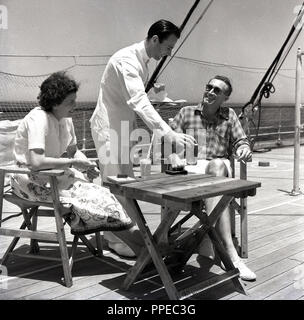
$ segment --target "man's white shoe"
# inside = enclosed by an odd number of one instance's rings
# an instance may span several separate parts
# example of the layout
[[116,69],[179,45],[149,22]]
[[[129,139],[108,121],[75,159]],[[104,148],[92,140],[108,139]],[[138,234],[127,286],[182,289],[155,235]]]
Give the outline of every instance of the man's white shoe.
[[136,256],[132,249],[126,244],[111,232],[107,231],[105,232],[104,233],[104,238],[107,242],[109,248],[116,252],[117,254],[123,257],[133,258],[136,257]]
[[256,279],[256,274],[247,267],[244,262],[241,259],[237,261],[233,261],[233,265],[234,265],[236,269],[237,267],[240,273],[240,277],[242,280],[249,281],[255,281]]

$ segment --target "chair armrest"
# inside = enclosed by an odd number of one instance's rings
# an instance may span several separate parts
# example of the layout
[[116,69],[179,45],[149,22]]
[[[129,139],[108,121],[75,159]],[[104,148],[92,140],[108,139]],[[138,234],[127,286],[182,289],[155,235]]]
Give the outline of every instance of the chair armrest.
[[0,166],[0,171],[2,171],[5,173],[12,173],[25,174],[29,174],[33,173],[42,175],[47,176],[60,176],[64,175],[64,170],[60,169],[48,169],[36,171],[31,170],[27,168],[21,168],[16,165],[11,165],[13,166]]
[[[231,155],[231,157],[230,155],[228,159],[232,162],[237,161],[237,160],[234,155]],[[252,159],[245,161],[245,163],[249,163],[252,162]]]
[[[251,160],[244,162],[240,161],[240,179],[245,180],[247,180],[247,163],[252,162],[252,158]],[[232,177],[235,177],[235,162],[237,161],[233,155],[229,157],[230,162],[232,170]]]

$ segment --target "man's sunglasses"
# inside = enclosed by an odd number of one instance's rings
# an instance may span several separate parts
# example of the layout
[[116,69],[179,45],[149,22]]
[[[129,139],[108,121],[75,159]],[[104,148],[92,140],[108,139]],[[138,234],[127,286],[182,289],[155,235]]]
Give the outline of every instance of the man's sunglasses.
[[218,95],[222,93],[223,91],[221,88],[213,86],[214,85],[208,84],[207,84],[205,88],[206,91],[209,92],[213,89],[214,94]]

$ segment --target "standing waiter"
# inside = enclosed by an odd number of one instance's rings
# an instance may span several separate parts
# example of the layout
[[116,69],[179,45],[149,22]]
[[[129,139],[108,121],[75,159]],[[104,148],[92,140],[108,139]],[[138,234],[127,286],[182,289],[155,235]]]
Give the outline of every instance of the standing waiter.
[[[132,147],[132,142],[129,138],[130,134],[136,127],[136,115],[137,113],[151,130],[159,129],[158,132],[163,136],[170,140],[176,140],[177,144],[192,144],[194,140],[191,136],[175,133],[161,117],[151,104],[145,91],[145,84],[148,79],[148,63],[151,57],[158,61],[165,56],[171,55],[171,52],[180,36],[179,28],[171,22],[164,20],[159,20],[150,27],[147,38],[143,41],[122,49],[115,53],[110,59],[106,67],[102,77],[97,105],[91,119],[90,118],[93,139],[96,147],[100,163],[104,170],[103,177],[120,173],[128,174],[129,176],[133,176],[132,164],[130,160],[130,151]],[[120,157],[123,153],[124,158]]]
[[[172,50],[180,36],[180,31],[178,27],[169,21],[165,20],[159,20],[153,24],[150,28],[146,39],[140,42],[120,50],[111,57],[106,67],[102,77],[97,105],[95,110],[90,120],[92,133],[104,179],[110,175],[116,175],[120,173],[133,176],[133,165],[130,159],[130,152],[133,145],[130,140],[130,135],[136,127],[136,114],[138,114],[148,127],[152,130],[157,130],[160,135],[165,136],[167,141],[175,141],[177,145],[186,145],[190,148],[194,143],[194,137],[185,134],[174,132],[160,116],[151,104],[145,91],[145,84],[148,79],[148,63],[151,57],[158,61],[165,56],[171,55]],[[124,206],[124,198],[118,197],[121,202]],[[128,213],[132,219],[132,212],[128,212]],[[122,233],[116,233],[118,236]]]

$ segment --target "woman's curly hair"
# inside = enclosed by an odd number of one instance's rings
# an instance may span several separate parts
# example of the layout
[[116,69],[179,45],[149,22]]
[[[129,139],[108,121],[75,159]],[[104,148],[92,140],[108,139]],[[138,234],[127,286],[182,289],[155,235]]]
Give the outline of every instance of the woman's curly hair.
[[43,82],[40,87],[40,92],[37,98],[42,109],[48,112],[51,112],[53,107],[62,103],[65,98],[70,94],[78,92],[79,85],[76,81],[70,78],[63,72],[56,72],[51,75],[45,80]]

